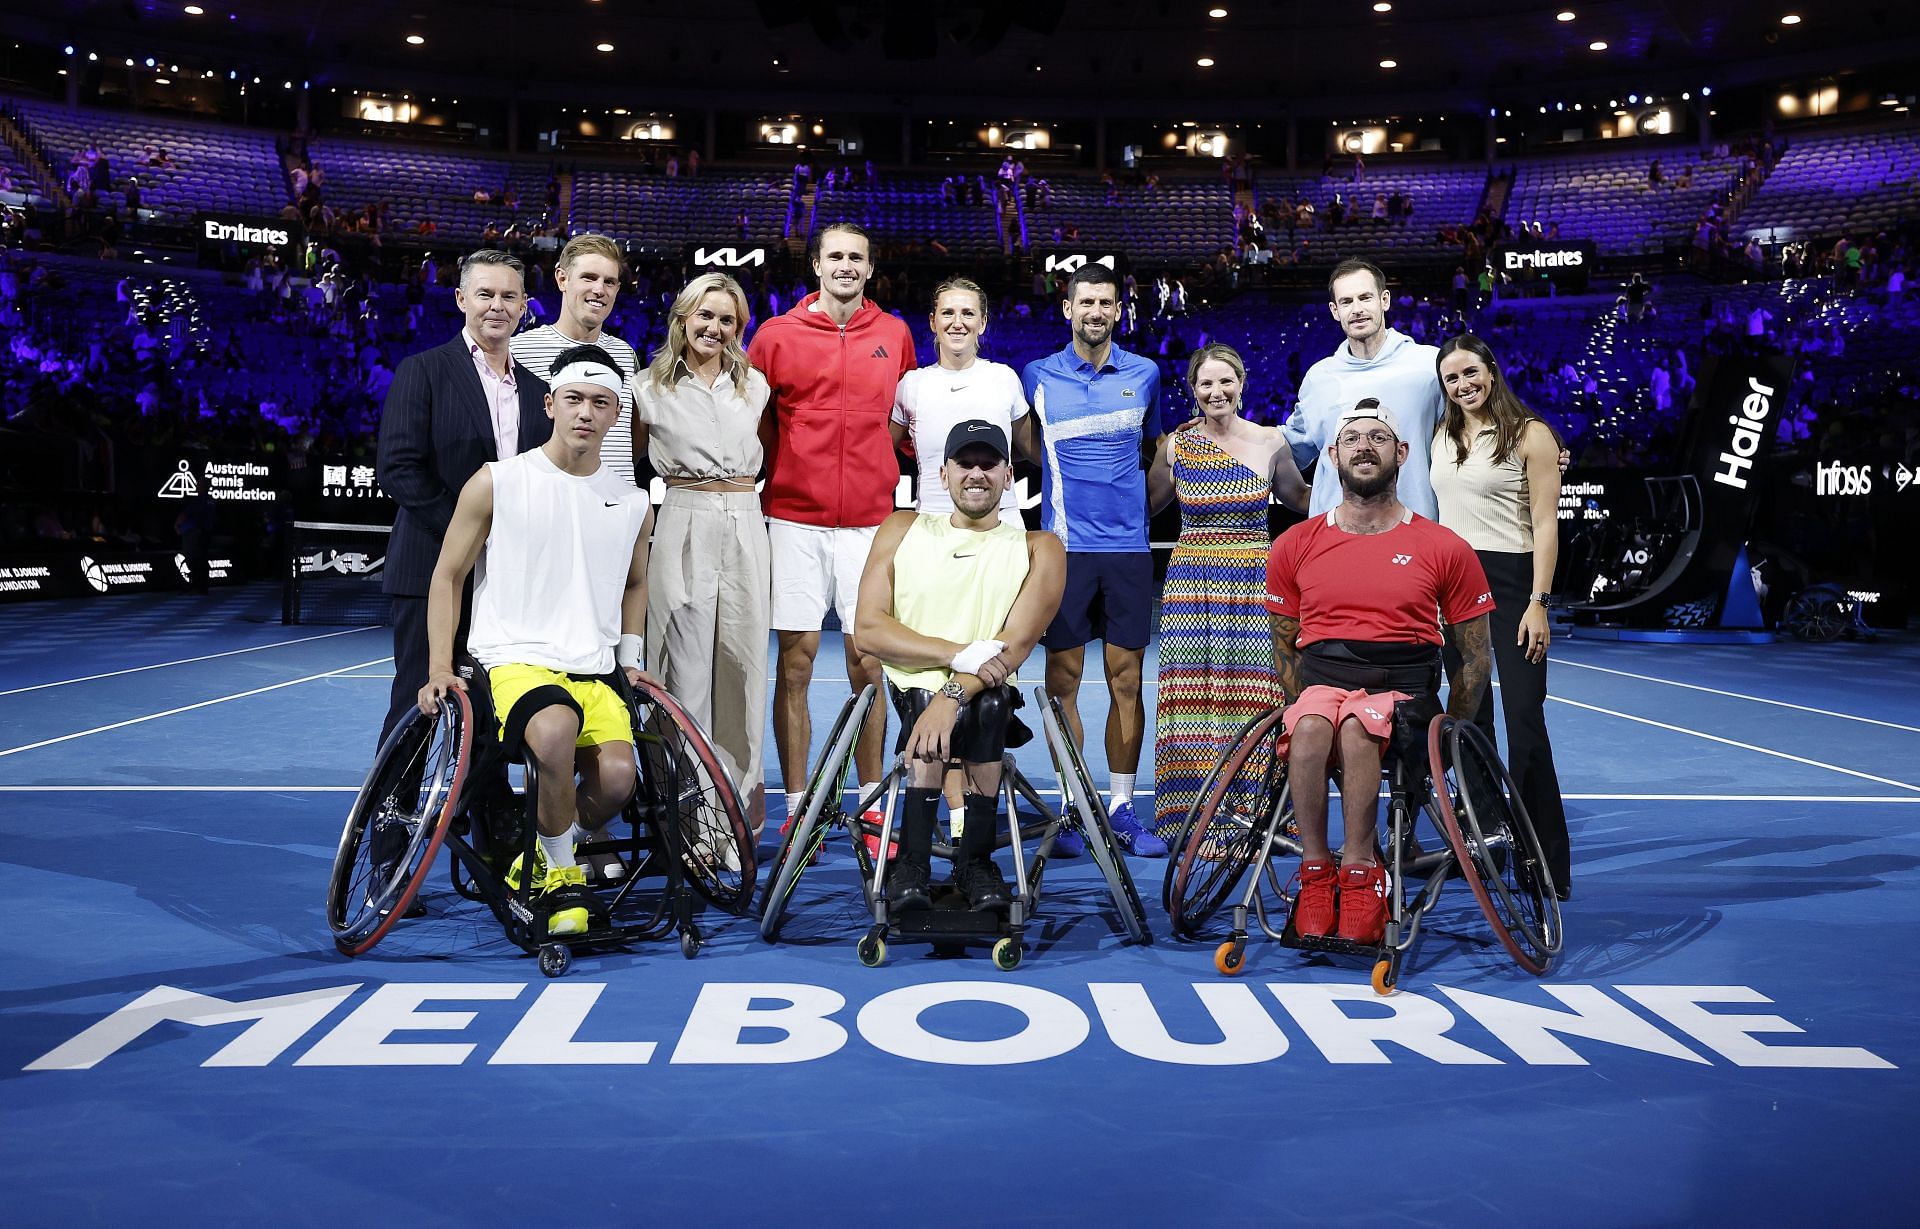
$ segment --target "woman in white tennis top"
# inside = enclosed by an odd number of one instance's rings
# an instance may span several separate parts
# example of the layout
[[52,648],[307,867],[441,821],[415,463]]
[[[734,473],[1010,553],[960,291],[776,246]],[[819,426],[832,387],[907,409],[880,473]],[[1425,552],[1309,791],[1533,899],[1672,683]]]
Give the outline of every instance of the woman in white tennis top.
[[[937,362],[907,373],[899,382],[889,428],[897,448],[915,457],[918,468],[917,507],[920,512],[952,513],[955,506],[940,476],[946,440],[954,425],[971,420],[983,420],[999,426],[1010,440],[1014,439],[1013,423],[1031,411],[1018,374],[1009,366],[978,357],[989,315],[986,292],[969,278],[955,277],[942,282],[934,292],[930,323],[936,345]],[[950,825],[956,840],[964,824],[958,772],[951,772],[946,787]],[[1020,517],[1017,483],[1010,482],[1001,499],[1001,515],[1017,521]]]
[[[1544,714],[1547,650],[1550,639],[1547,605],[1557,562],[1560,443],[1552,428],[1525,406],[1504,379],[1488,346],[1472,334],[1461,334],[1441,345],[1436,366],[1446,405],[1430,451],[1431,475],[1441,524],[1466,540],[1483,564],[1495,602],[1490,631],[1508,737],[1506,761],[1542,846],[1557,892],[1564,901],[1569,893],[1570,849],[1567,825]],[[1490,738],[1494,737],[1491,686],[1479,703],[1477,722]],[[1449,651],[1448,672],[1452,676],[1457,658]]]
[[[930,322],[936,344],[937,363],[908,372],[899,382],[890,427],[896,446],[915,457],[919,471],[917,508],[922,512],[953,512],[953,504],[939,476],[947,435],[956,424],[977,419],[994,423],[1013,439],[1013,422],[1030,412],[1018,374],[1010,366],[979,358],[980,343],[987,327],[988,309],[985,292],[969,278],[951,278],[936,288]],[[1019,503],[1014,484],[1010,484],[1001,502],[1002,515],[1018,515]]]

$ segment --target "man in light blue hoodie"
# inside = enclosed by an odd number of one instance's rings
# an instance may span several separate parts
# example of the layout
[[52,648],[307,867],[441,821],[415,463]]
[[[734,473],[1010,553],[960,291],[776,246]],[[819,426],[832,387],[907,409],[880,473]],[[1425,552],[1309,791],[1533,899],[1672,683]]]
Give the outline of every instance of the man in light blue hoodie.
[[[1329,281],[1330,311],[1348,339],[1330,356],[1315,363],[1301,382],[1297,407],[1281,429],[1290,448],[1276,453],[1273,480],[1281,501],[1295,507],[1305,485],[1298,471],[1325,456],[1339,414],[1367,396],[1393,408],[1409,453],[1401,469],[1398,496],[1406,507],[1431,520],[1437,520],[1437,505],[1430,479],[1429,446],[1444,406],[1437,374],[1438,348],[1420,344],[1385,324],[1392,299],[1383,271],[1369,262],[1350,258],[1336,266]],[[1307,515],[1323,514],[1341,503],[1340,481],[1332,465],[1315,466]]]

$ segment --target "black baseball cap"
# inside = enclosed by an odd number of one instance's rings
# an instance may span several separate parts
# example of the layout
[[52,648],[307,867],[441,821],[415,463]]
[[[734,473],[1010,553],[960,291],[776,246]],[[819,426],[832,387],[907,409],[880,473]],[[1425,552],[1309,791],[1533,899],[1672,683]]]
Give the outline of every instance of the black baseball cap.
[[962,422],[953,427],[947,438],[943,459],[951,459],[960,451],[973,445],[992,448],[1002,460],[1009,459],[1010,455],[1006,434],[998,425],[987,421],[975,419]]

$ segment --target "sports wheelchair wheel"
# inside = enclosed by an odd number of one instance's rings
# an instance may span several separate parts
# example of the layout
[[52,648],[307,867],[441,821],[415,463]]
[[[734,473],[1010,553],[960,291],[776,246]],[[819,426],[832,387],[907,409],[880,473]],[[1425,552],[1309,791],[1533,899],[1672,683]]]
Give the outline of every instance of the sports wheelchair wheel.
[[351,957],[373,948],[409,909],[441,845],[460,798],[472,752],[472,707],[464,691],[452,688],[433,718],[415,711],[387,737],[351,809],[341,837],[329,883],[327,918],[337,949]]
[[760,902],[760,934],[767,943],[776,941],[786,916],[787,905],[801,875],[812,862],[833,824],[846,824],[844,792],[848,775],[853,766],[855,746],[877,690],[870,684],[845,702],[810,779],[800,804],[800,818],[790,818]]
[[1536,976],[1544,975],[1561,949],[1562,933],[1558,902],[1540,845],[1511,777],[1481,730],[1472,723],[1441,714],[1429,725],[1428,746],[1433,776],[1434,811],[1467,883],[1497,938],[1522,968]]
[[1837,585],[1822,583],[1802,590],[1789,601],[1780,618],[1780,627],[1798,639],[1811,642],[1828,642],[1855,631],[1856,623],[1855,606],[1846,591]]
[[1034,696],[1042,712],[1046,740],[1062,790],[1062,815],[1078,825],[1105,880],[1127,936],[1133,943],[1151,943],[1152,937],[1146,925],[1144,908],[1120,847],[1113,834],[1101,796],[1094,787],[1077,747],[1067,735],[1064,715],[1057,699],[1046,695],[1043,688],[1035,688]]
[[1163,897],[1174,934],[1181,938],[1197,938],[1202,926],[1234,892],[1252,861],[1266,849],[1271,828],[1290,807],[1281,706],[1249,721],[1213,771],[1182,828],[1167,868]]
[[755,842],[737,790],[712,747],[710,739],[672,696],[642,681],[634,690],[632,706],[646,802],[659,809],[650,812],[678,825],[678,855],[688,881],[708,901],[731,914],[744,915],[749,908],[756,881]]

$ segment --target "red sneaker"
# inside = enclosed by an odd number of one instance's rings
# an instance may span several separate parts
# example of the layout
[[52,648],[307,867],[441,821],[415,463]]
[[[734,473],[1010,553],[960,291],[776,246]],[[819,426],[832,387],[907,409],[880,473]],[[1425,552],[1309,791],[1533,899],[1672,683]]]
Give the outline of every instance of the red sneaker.
[[[877,832],[863,833],[863,839],[869,856],[877,860],[879,856],[880,841]],[[872,825],[876,830],[885,823],[885,814],[877,809],[870,809],[863,813],[862,818],[863,825]],[[898,857],[899,842],[896,836],[888,841],[888,859],[890,863]]]
[[1324,937],[1333,931],[1335,923],[1336,883],[1337,877],[1333,865],[1326,861],[1303,861],[1298,874],[1299,890],[1294,902],[1293,913],[1295,933],[1309,937]]
[[1386,918],[1386,884],[1384,870],[1380,865],[1368,863],[1342,867],[1339,876],[1339,937],[1356,943],[1377,944],[1383,936]]

